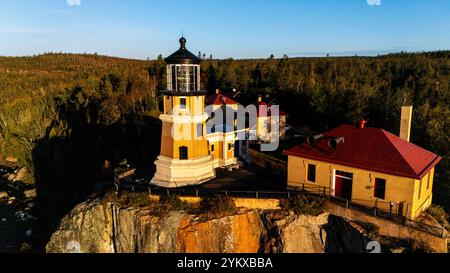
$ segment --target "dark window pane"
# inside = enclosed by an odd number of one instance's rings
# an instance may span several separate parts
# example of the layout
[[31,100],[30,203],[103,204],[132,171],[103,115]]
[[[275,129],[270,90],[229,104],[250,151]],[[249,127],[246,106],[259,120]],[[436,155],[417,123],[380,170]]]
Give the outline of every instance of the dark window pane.
[[182,109],[186,109],[186,98],[180,98],[180,108]]
[[198,70],[198,66],[195,66],[194,68],[194,72],[195,84],[194,89],[195,91],[200,90],[200,87],[198,81],[198,76],[199,72]]
[[348,173],[343,171],[336,171],[336,175],[351,179],[353,178],[353,174],[352,173]]
[[385,200],[386,188],[386,180],[378,178],[376,178],[375,181],[374,197],[377,198]]
[[198,124],[197,127],[197,136],[199,137],[203,137],[203,124]]
[[190,91],[194,91],[195,89],[195,74],[194,70],[195,68],[196,67],[193,66],[189,67],[189,89]]
[[177,90],[176,83],[176,67],[174,66],[172,66],[172,77],[171,82],[172,80],[172,85],[171,89],[172,91],[176,91]]
[[188,158],[188,148],[184,146],[183,146],[179,148],[180,158],[180,160],[187,160]]
[[230,143],[228,145],[228,150],[232,150],[234,148],[234,144]]
[[315,183],[316,181],[316,166],[311,164],[309,164],[308,167],[308,181],[311,182]]

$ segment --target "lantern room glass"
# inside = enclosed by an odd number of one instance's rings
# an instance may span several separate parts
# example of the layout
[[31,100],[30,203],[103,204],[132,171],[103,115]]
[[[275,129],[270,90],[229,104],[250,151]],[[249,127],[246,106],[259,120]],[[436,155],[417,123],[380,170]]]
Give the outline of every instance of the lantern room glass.
[[167,90],[177,92],[192,92],[200,90],[200,65],[176,65],[172,64],[167,66]]

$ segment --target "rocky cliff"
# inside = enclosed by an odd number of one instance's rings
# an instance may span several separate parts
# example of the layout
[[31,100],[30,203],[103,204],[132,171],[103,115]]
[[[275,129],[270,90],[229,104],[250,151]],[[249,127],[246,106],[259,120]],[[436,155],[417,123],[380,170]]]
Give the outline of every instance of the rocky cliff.
[[162,217],[153,216],[147,209],[127,208],[121,208],[117,205],[110,203],[104,204],[97,200],[81,204],[62,220],[59,228],[53,235],[46,248],[47,252],[67,253],[71,252],[110,253],[312,253],[335,252],[364,252],[369,239],[364,233],[346,220],[325,213],[318,216],[299,216],[289,213],[278,211],[241,210],[235,215],[218,219],[206,220],[194,215],[189,215],[183,212],[172,212]]

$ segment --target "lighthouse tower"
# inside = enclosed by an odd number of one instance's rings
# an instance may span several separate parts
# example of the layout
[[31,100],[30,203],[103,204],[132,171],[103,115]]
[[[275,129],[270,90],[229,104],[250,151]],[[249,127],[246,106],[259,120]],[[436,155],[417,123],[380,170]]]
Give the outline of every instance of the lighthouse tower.
[[215,177],[215,171],[209,150],[206,133],[206,122],[208,115],[205,111],[205,101],[206,91],[201,90],[200,79],[200,59],[186,49],[186,40],[183,36],[179,41],[180,49],[165,59],[167,66],[167,90],[160,91],[164,101],[164,111],[161,115],[162,127],[161,152],[156,162],[156,174],[152,180],[152,184],[163,187],[172,188],[199,184],[207,181]]

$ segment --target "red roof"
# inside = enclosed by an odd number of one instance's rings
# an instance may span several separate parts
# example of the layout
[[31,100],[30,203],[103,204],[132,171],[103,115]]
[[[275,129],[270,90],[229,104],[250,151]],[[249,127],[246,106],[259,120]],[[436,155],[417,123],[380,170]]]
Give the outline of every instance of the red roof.
[[[283,152],[287,155],[298,156],[311,159],[349,166],[404,177],[416,179],[422,179],[431,169],[437,165],[442,158],[441,157],[418,146],[403,140],[396,136],[382,129],[368,127],[361,129],[359,127],[347,125],[343,125],[325,134],[323,138],[313,145],[304,143]],[[336,150],[330,148],[328,144],[330,139],[337,138],[344,137],[344,143],[339,144]]]
[[[270,117],[271,113],[271,110],[269,109],[273,106],[264,102],[257,102],[252,105],[255,105],[257,107],[258,111],[258,117],[266,117],[268,114]],[[279,110],[279,116],[287,116],[287,113],[283,111]]]
[[215,94],[208,96],[206,99],[206,104],[209,105],[224,105],[222,104],[231,105],[238,104],[237,102],[221,94]]

